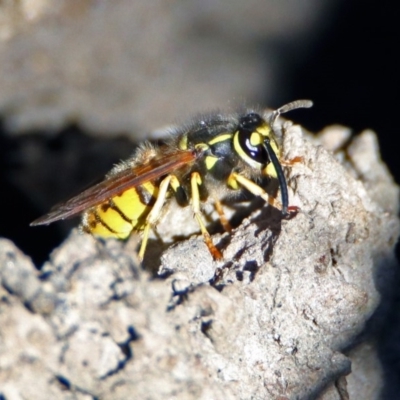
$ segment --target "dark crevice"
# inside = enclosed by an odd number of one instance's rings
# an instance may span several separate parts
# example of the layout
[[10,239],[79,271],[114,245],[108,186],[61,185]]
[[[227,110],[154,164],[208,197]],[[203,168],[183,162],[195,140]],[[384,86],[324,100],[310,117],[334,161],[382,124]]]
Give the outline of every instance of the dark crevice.
[[140,340],[141,337],[133,326],[129,326],[127,330],[129,335],[127,339],[123,342],[117,343],[125,357],[123,360],[119,361],[117,367],[111,370],[105,375],[99,379],[106,379],[111,376],[117,373],[124,368],[127,363],[132,359],[134,355],[131,346],[132,342]]
[[66,391],[82,393],[83,395],[88,396],[93,400],[99,400],[99,398],[88,391],[81,388],[72,384],[69,379],[64,376],[60,375],[55,375],[55,378],[62,390]]
[[69,380],[67,378],[60,375],[56,375],[55,377],[58,382],[64,391],[65,390],[71,390],[71,384]]
[[78,225],[78,218],[52,224],[48,226],[30,227],[30,222],[47,212],[54,205],[76,194],[95,180],[102,179],[115,163],[127,158],[132,154],[135,146],[125,136],[111,139],[90,137],[76,126],[67,127],[60,132],[37,132],[15,136],[11,136],[5,132],[3,124],[0,123],[0,184],[1,190],[0,205],[3,215],[0,226],[0,236],[10,239],[26,254],[32,258],[36,266],[40,267],[47,258],[52,249],[58,246],[68,234],[71,228]]
[[203,321],[201,322],[201,326],[200,328],[202,333],[208,338],[212,341],[212,340],[208,332],[211,328],[213,320],[209,320],[207,321]]

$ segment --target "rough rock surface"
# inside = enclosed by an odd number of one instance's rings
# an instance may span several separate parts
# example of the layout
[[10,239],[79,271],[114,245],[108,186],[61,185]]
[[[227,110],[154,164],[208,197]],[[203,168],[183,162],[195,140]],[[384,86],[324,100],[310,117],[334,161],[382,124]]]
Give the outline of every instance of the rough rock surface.
[[[74,230],[62,246],[54,251],[41,271],[37,272],[30,260],[4,238],[0,243],[0,394],[6,398],[109,399],[143,398],[206,399],[296,399],[305,398],[344,399],[350,393],[357,393],[358,398],[374,398],[381,386],[381,368],[370,368],[376,360],[375,350],[367,344],[357,347],[369,319],[390,290],[395,263],[393,248],[399,235],[398,206],[398,189],[380,159],[375,134],[366,130],[343,148],[347,134],[338,135],[338,128],[327,130],[317,139],[306,139],[300,128],[286,123],[284,127],[284,158],[289,159],[300,156],[302,161],[286,168],[291,206],[299,206],[299,213],[283,220],[278,210],[268,207],[257,209],[230,234],[215,235],[213,239],[223,249],[224,261],[214,263],[201,238],[196,235],[171,247],[151,263],[157,266],[162,279],[139,267],[135,255],[135,238],[125,244],[111,240],[103,244]],[[183,219],[173,220],[174,213],[166,213],[171,238],[180,231],[180,224],[188,225]],[[371,385],[360,385],[366,375]]]

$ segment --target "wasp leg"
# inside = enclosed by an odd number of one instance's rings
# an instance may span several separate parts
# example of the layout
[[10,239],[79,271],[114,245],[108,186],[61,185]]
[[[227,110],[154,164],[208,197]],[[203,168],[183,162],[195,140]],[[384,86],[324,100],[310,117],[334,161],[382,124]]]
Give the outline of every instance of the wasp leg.
[[[282,204],[273,197],[268,195],[266,191],[254,182],[236,173],[233,173],[229,176],[228,181],[230,185],[234,185],[234,181],[238,183],[250,192],[256,196],[260,196],[262,198],[272,206],[278,206],[282,209]],[[289,213],[293,214],[299,211],[299,208],[296,206],[289,206],[288,209]]]
[[286,166],[292,166],[297,163],[300,163],[304,161],[304,158],[302,156],[298,156],[291,159],[287,160],[282,159],[279,161],[281,165]]
[[273,206],[275,205],[275,199],[271,196],[269,196],[267,192],[261,187],[251,180],[243,176],[236,173],[233,173],[229,176],[228,181],[231,186],[234,184],[232,181],[236,182],[243,187],[256,196],[258,196],[265,200],[267,203]]
[[218,260],[222,258],[221,252],[217,249],[213,243],[209,233],[206,228],[203,221],[201,216],[199,187],[202,183],[200,175],[198,172],[193,172],[191,175],[191,187],[192,207],[195,217],[200,227],[205,242],[210,252],[214,259]]
[[214,206],[219,216],[220,221],[222,226],[226,232],[230,232],[232,231],[232,227],[225,215],[221,202],[219,200],[215,199],[214,202]]
[[139,252],[139,256],[140,260],[143,260],[145,252],[147,246],[150,229],[157,221],[160,216],[163,206],[167,196],[168,190],[170,185],[175,185],[178,180],[174,175],[169,175],[164,178],[160,184],[157,198],[151,210],[147,216],[143,232],[143,236]]
[[183,207],[187,206],[189,204],[189,200],[187,195],[185,191],[181,185],[178,179],[174,179],[176,180],[172,180],[170,185],[172,188],[174,192],[176,200],[179,205]]

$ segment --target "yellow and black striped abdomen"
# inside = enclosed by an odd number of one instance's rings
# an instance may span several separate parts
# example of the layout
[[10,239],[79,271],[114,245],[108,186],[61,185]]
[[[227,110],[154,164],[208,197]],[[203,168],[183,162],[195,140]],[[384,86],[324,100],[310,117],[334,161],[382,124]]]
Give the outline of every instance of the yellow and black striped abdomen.
[[128,237],[132,230],[140,230],[144,228],[145,220],[153,205],[158,195],[158,186],[149,181],[140,186],[126,190],[120,195],[116,196],[105,202],[88,210],[83,216],[82,225],[83,231],[97,236],[124,239]]

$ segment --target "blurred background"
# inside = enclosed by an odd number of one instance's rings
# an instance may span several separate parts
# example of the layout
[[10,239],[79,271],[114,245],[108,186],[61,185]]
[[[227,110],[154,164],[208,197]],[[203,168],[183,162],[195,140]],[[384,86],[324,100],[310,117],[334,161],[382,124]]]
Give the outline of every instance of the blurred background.
[[201,112],[218,109],[228,110],[244,104],[275,108],[294,99],[309,98],[316,104],[312,109],[292,112],[289,117],[314,132],[330,124],[346,124],[356,133],[367,127],[378,131],[384,159],[398,180],[400,170],[397,161],[396,123],[399,61],[395,53],[400,40],[391,1],[298,0],[198,1],[192,0],[146,1],[56,0],[15,1],[0,2],[0,111],[1,123],[0,148],[1,210],[0,235],[10,238],[39,265],[77,222],[55,224],[49,227],[29,228],[27,224],[59,201],[64,200],[107,172],[112,164],[133,154],[134,142],[158,136],[158,130]]
[[378,133],[383,157],[398,182],[400,177],[397,137],[398,96],[400,63],[397,56],[399,41],[398,17],[390,0],[218,0],[120,1],[90,0],[10,0],[0,2],[0,210],[0,235],[12,240],[40,266],[77,221],[54,224],[48,227],[30,228],[28,223],[48,210],[50,206],[75,194],[94,179],[103,176],[113,164],[131,155],[135,143],[147,138],[157,138],[161,129],[201,112],[218,109],[228,110],[244,104],[275,108],[287,102],[302,98],[312,99],[316,105],[310,110],[293,111],[288,117],[315,132],[330,124],[346,125],[356,133],[369,127]]

